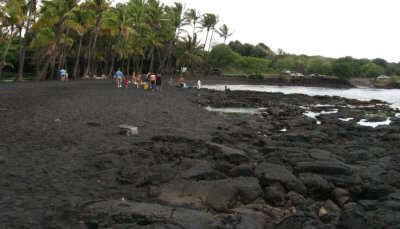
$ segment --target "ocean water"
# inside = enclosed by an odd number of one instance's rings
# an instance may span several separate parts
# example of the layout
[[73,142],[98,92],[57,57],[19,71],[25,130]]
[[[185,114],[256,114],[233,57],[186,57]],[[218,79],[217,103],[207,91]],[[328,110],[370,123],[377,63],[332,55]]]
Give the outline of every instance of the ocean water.
[[[230,90],[252,91],[265,92],[280,92],[286,94],[303,94],[313,96],[319,95],[324,96],[338,96],[346,98],[367,101],[375,99],[383,101],[390,103],[392,108],[400,109],[400,89],[383,89],[361,88],[342,89],[338,89],[315,87],[289,86],[281,86],[259,85],[227,85]],[[203,88],[218,90],[224,90],[226,85],[203,85]]]

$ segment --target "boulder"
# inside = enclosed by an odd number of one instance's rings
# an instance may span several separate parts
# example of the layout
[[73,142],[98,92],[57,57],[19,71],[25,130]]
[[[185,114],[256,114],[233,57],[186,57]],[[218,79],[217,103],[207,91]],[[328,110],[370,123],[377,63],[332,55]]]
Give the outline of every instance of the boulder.
[[332,189],[332,185],[322,177],[316,174],[308,173],[303,173],[299,175],[299,179],[304,183],[307,188],[308,193],[309,193],[314,196],[321,197],[328,196]]
[[256,176],[260,179],[261,184],[264,186],[275,182],[279,182],[283,185],[289,190],[293,190],[299,193],[304,194],[306,193],[306,188],[303,183],[299,180],[288,170],[284,167],[280,165],[265,162],[260,164],[256,167],[255,172]]
[[179,167],[180,172],[179,172],[177,177],[179,178],[186,179],[207,180],[214,179],[221,179],[226,178],[226,176],[219,172],[213,169],[213,167],[212,163],[204,160],[190,159],[183,159]]
[[284,205],[285,200],[285,196],[286,192],[284,187],[279,183],[278,183],[273,184],[273,185],[265,187],[264,192],[264,198],[265,202],[274,206],[280,206]]
[[215,221],[214,216],[210,213],[194,210],[182,208],[171,207],[157,204],[111,200],[109,201],[104,201],[96,202],[87,206],[83,210],[83,220],[86,225],[90,225],[94,228],[116,228],[116,226],[125,226],[123,228],[151,228],[168,228],[179,229],[177,228],[194,229],[198,229],[211,228]]
[[120,177],[118,179],[123,183],[128,183],[136,185],[137,187],[149,185],[158,185],[169,182],[176,177],[178,171],[174,166],[174,164],[168,163],[163,163],[165,164],[160,164],[152,166],[146,166],[128,167],[122,168],[119,173]]
[[306,200],[303,195],[300,194],[292,191],[291,191],[287,194],[286,198],[289,200],[289,206],[297,206],[302,205],[304,204]]
[[[323,205],[320,210],[319,215],[322,221],[325,223],[337,224],[342,212],[342,211],[333,201],[329,200],[327,200]],[[322,212],[323,209],[326,212]]]
[[238,176],[249,177],[254,176],[254,166],[250,164],[244,164],[237,166],[233,168],[229,171],[229,175],[232,177],[240,177]]
[[339,188],[335,188],[332,192],[332,196],[333,196],[337,204],[339,204],[339,206],[343,206],[350,200],[349,193],[346,189]]
[[222,159],[224,159],[231,163],[235,164],[239,164],[249,162],[249,159],[246,153],[240,150],[225,146],[220,144],[209,142],[208,144],[212,146],[217,147],[222,153]]
[[158,197],[159,200],[175,206],[190,206],[194,208],[203,209],[210,208],[218,212],[223,212],[234,207],[238,203],[248,204],[255,200],[263,194],[262,190],[256,178],[252,178],[238,177],[239,178],[206,181],[208,180],[197,181],[189,180],[174,180],[173,182],[163,185],[160,189],[160,194]]
[[350,203],[345,206],[342,216],[341,214],[341,216],[339,224],[341,228],[347,229],[362,228],[368,228],[367,220],[366,217],[366,213],[363,208],[355,203]]
[[353,168],[350,166],[344,163],[337,161],[311,161],[309,162],[300,162],[296,163],[295,169],[297,172],[304,173],[308,172],[310,173],[314,173],[331,175],[335,175],[339,174],[344,175],[351,175],[353,172]]

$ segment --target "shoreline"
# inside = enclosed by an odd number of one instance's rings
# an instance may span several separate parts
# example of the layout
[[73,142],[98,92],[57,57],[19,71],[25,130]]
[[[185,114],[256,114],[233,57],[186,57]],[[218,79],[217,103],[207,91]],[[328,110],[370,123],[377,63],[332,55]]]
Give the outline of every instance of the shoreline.
[[[156,228],[202,228],[223,227],[290,229],[299,225],[312,224],[316,228],[368,228],[371,224],[377,229],[399,224],[400,188],[399,154],[395,152],[399,146],[400,118],[395,118],[395,111],[379,101],[360,101],[338,97],[295,95],[242,91],[225,92],[208,90],[182,89],[165,85],[161,92],[116,88],[112,81],[79,81],[62,83],[54,82],[14,84],[0,84],[0,123],[4,131],[0,132],[0,167],[4,172],[0,176],[2,182],[0,223],[6,227],[50,228],[57,224],[61,228],[121,228],[133,225],[137,228],[148,228],[149,224]],[[228,114],[206,111],[206,106],[219,107],[266,107],[258,114]],[[358,120],[365,119],[378,123],[389,116],[393,118],[390,125],[373,128],[357,125]],[[118,134],[121,123],[139,127],[139,135],[130,137]],[[319,115],[316,120],[303,115],[308,111],[324,113],[335,109],[339,111]],[[322,107],[318,104],[329,104],[333,106]],[[351,116],[354,120],[340,121]]]

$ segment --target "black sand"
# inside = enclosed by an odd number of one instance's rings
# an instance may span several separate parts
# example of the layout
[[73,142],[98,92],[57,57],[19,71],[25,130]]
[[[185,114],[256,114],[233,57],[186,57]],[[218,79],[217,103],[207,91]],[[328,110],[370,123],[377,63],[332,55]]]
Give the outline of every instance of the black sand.
[[[117,89],[111,81],[79,81],[12,84],[0,84],[0,225],[5,228],[292,228],[397,228],[400,224],[400,192],[399,119],[393,118],[392,126],[373,129],[356,125],[356,121],[372,113],[393,116],[393,111],[387,106],[351,109],[342,106],[348,104],[357,106],[381,103],[377,100],[369,103],[337,98],[245,92],[214,92],[206,90],[182,89],[165,86],[161,92],[151,92],[134,89]],[[327,103],[336,105],[339,114],[321,116],[322,125],[316,125],[315,120],[303,117],[301,106]],[[216,107],[267,107],[260,115],[227,115],[208,112],[203,108],[208,105]],[[139,136],[130,137],[119,135],[119,124],[139,126]],[[352,122],[340,122],[338,117],[356,117]],[[383,119],[377,115],[372,119]],[[280,132],[284,127],[289,131]]]

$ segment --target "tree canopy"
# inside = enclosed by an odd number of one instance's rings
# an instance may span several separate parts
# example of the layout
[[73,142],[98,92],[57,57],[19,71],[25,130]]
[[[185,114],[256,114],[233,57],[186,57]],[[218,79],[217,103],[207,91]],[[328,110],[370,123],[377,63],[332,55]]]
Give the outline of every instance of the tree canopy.
[[[179,3],[169,6],[163,4],[157,0],[130,0],[125,3],[113,6],[110,0],[44,0],[40,2],[33,0],[11,0],[3,3],[0,9],[0,54],[0,77],[4,68],[8,72],[15,72],[18,65],[22,68],[24,73],[35,75],[37,80],[55,79],[59,68],[67,68],[72,78],[80,78],[86,75],[91,76],[101,74],[111,75],[117,66],[129,74],[133,71],[141,72],[154,71],[167,72],[171,73],[183,64],[193,70],[201,68],[207,61],[207,47],[211,46],[216,26],[219,20],[215,14],[207,12],[203,14],[195,9],[184,10],[183,5]],[[206,34],[206,40],[200,41],[200,33]]]

